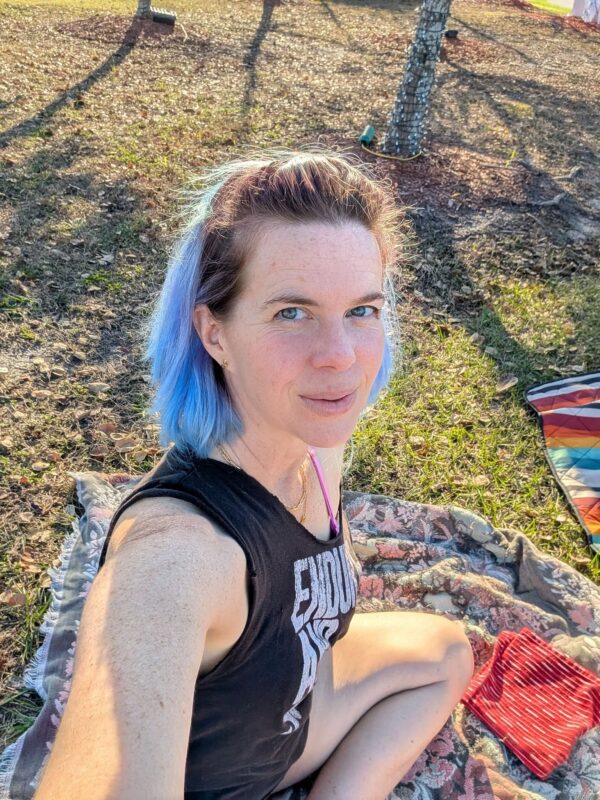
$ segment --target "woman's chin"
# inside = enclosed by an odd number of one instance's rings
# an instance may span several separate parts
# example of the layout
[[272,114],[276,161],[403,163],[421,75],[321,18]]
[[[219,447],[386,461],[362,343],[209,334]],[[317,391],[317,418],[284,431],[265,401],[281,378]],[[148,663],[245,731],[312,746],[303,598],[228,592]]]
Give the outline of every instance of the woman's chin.
[[322,449],[331,449],[346,444],[351,437],[357,421],[353,419],[349,423],[348,419],[344,422],[331,420],[317,426],[313,425],[307,427],[304,434],[301,437],[309,446]]

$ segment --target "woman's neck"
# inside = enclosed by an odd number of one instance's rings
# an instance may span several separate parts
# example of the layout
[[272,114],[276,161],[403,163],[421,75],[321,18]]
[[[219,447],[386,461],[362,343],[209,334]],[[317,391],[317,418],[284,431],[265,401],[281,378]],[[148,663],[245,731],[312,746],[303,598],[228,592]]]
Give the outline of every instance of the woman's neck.
[[[264,441],[258,442],[245,433],[224,444],[224,449],[233,461],[280,499],[286,505],[291,506],[297,502],[302,493],[302,467],[304,467],[308,489],[313,493],[316,486],[320,496],[321,490],[317,474],[312,465],[309,456],[309,448],[314,451],[321,466],[323,475],[331,490],[340,484],[342,466],[343,444],[330,449],[312,447],[297,439],[292,440],[286,445],[270,445]],[[225,460],[216,448],[210,457],[219,460]]]

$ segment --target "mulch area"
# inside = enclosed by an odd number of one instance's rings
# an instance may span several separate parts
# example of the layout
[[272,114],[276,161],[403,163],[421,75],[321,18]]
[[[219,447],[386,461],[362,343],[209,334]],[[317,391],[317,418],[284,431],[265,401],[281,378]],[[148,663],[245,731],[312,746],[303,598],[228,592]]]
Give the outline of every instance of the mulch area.
[[122,15],[97,13],[92,16],[57,24],[52,27],[57,31],[85,41],[107,44],[133,46],[143,48],[163,48],[182,45],[205,48],[210,45],[210,37],[187,31],[179,21],[174,27],[149,20]]

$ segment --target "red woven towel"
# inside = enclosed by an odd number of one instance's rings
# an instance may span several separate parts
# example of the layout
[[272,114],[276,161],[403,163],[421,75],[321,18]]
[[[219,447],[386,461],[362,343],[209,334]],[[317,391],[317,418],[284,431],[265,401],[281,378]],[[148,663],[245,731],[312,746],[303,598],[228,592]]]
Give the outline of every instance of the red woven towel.
[[545,780],[555,768],[566,761],[577,739],[588,730],[600,724],[600,679],[595,674],[550,645],[528,628],[522,628],[520,632],[504,631],[499,634],[491,657],[472,679],[461,701],[484,722],[537,777]]

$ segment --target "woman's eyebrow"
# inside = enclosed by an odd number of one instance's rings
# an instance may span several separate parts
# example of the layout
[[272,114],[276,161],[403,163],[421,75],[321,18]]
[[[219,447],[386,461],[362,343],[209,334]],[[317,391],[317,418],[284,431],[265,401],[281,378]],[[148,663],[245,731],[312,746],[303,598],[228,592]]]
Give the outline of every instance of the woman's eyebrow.
[[[289,292],[283,292],[269,299],[261,305],[261,311],[273,304],[294,304],[314,307],[318,307],[318,303],[311,299],[306,297],[297,295]],[[382,292],[375,291],[353,301],[351,305],[356,306],[377,300],[386,300]]]

